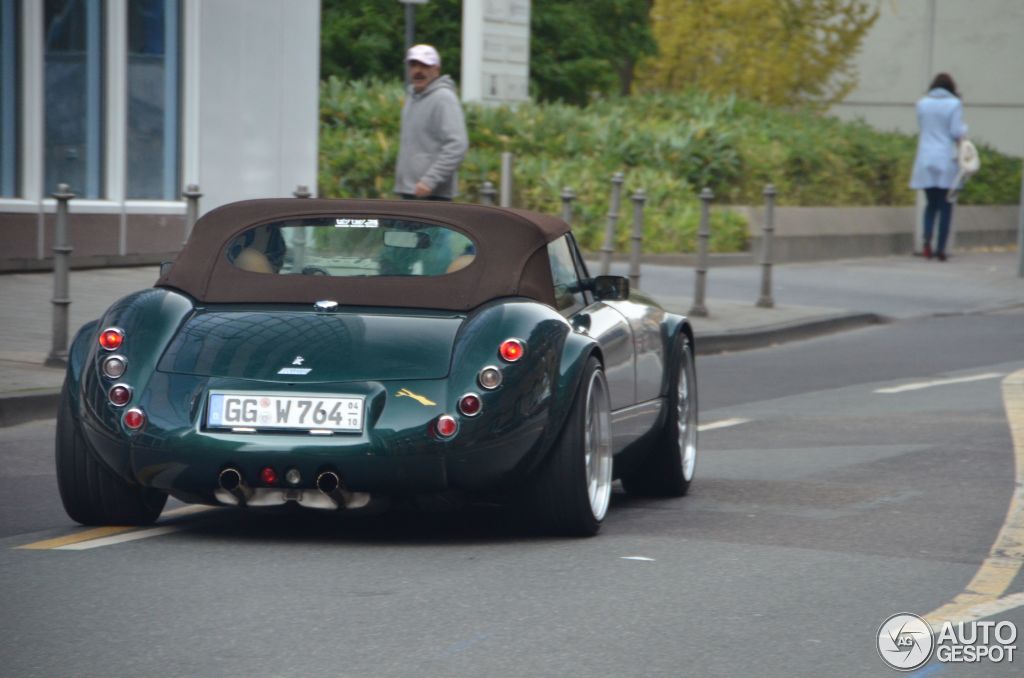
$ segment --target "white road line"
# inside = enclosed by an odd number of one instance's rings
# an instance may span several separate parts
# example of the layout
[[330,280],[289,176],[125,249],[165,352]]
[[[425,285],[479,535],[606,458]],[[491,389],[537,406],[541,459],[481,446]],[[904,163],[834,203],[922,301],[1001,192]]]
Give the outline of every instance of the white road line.
[[[1020,592],[967,608],[960,611],[955,618],[947,621],[960,622],[958,621],[968,622],[981,620],[1008,612],[1024,605],[1024,592]],[[937,619],[929,621],[933,631],[938,632],[947,619]]]
[[655,562],[655,559],[647,557],[641,556],[625,556],[619,558],[621,559],[635,561]]
[[971,376],[912,383],[899,386],[879,389],[875,390],[874,393],[883,394],[894,394],[934,387],[972,382],[1003,377],[1005,373],[985,373]]
[[752,420],[741,418],[732,418],[729,419],[706,423],[698,426],[698,431],[702,432],[735,426],[747,423]]
[[107,537],[56,547],[54,550],[84,550],[102,547],[172,533],[183,529],[179,526],[164,526],[132,532],[124,533]]

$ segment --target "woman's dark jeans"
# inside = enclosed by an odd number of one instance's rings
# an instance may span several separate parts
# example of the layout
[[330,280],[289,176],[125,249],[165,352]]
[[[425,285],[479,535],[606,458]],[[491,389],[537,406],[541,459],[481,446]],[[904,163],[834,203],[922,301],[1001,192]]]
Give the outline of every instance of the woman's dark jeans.
[[952,217],[953,204],[947,200],[947,189],[933,187],[925,189],[927,203],[924,213],[924,231],[923,238],[925,245],[930,246],[936,214],[939,221],[938,238],[935,250],[935,254],[944,254]]

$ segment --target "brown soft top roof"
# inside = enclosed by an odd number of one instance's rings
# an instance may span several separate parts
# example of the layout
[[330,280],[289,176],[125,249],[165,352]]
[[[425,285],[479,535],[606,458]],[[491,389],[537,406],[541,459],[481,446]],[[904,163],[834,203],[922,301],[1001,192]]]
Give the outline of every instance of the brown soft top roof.
[[[553,305],[553,286],[545,245],[571,230],[562,219],[529,211],[436,201],[306,199],[261,199],[233,203],[216,208],[200,218],[169,272],[158,280],[156,286],[179,290],[204,303],[312,303],[319,300],[333,300],[342,305],[393,306],[465,311],[497,297],[523,296]],[[242,270],[229,261],[226,250],[237,236],[255,226],[292,219],[318,217],[372,217],[405,219],[438,224],[466,234],[476,243],[476,259],[463,269],[440,276],[418,276],[340,277],[262,274]]]

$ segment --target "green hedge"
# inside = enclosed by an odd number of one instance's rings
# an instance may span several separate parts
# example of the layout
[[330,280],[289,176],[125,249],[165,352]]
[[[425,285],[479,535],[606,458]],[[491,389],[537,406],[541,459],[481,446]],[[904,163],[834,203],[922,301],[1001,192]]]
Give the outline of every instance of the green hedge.
[[[514,107],[466,106],[470,148],[460,173],[463,201],[478,201],[484,181],[499,184],[501,152],[515,153],[516,205],[544,212],[560,213],[562,188],[569,185],[579,197],[575,204],[574,229],[586,250],[601,247],[613,172],[622,171],[626,175],[617,248],[626,252],[632,205],[628,198],[638,187],[646,190],[645,250],[655,252],[694,251],[700,208],[696,195],[704,185],[716,192],[716,204],[760,204],[765,183],[775,184],[782,205],[905,205],[914,203],[914,193],[907,186],[917,140],[913,135],[879,132],[860,122],[845,122],[811,112],[782,110],[733,99],[716,100],[694,92],[682,94],[654,94],[596,101],[584,108],[558,104],[526,104]],[[403,94],[400,83],[344,82],[331,78],[321,86],[320,194],[329,197],[390,197]],[[961,204],[1007,204],[1019,201],[1021,160],[979,145],[983,168],[962,193]],[[746,247],[747,226],[743,217],[724,209],[713,210],[711,250],[724,252],[742,250]]]

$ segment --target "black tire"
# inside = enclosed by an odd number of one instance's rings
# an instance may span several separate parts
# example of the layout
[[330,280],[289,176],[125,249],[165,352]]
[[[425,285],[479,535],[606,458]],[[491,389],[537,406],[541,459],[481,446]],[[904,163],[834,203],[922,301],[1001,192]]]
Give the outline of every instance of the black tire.
[[694,478],[697,452],[698,421],[696,377],[692,349],[688,340],[681,336],[676,354],[672,363],[672,378],[669,386],[668,413],[663,430],[653,443],[645,459],[621,477],[623,486],[629,494],[651,496],[676,497],[686,495]]
[[[563,429],[547,458],[529,483],[524,496],[524,508],[533,525],[546,532],[570,536],[594,536],[599,530],[610,504],[612,473],[609,390],[601,364],[595,357],[589,357],[581,381]],[[588,407],[592,416],[588,420]],[[588,458],[588,445],[591,450]]]
[[85,525],[150,525],[158,518],[167,500],[167,495],[160,491],[129,484],[117,476],[100,462],[79,429],[71,411],[69,394],[65,383],[57,420],[55,457],[59,492],[66,512],[70,518]]

